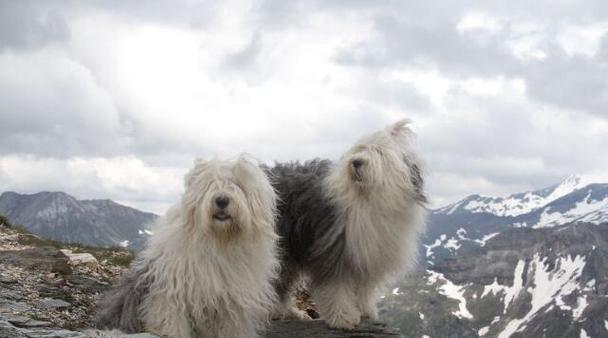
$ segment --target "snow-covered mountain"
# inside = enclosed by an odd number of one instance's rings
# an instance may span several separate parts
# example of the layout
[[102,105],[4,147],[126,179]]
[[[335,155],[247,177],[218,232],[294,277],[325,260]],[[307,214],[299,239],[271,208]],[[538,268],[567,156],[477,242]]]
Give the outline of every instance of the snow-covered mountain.
[[573,176],[556,185],[545,189],[500,197],[470,196],[458,202],[430,212],[428,231],[420,249],[422,258],[420,268],[415,274],[396,283],[391,291],[385,294],[381,306],[382,319],[416,337],[608,337],[608,184]]
[[539,190],[515,194],[505,197],[491,197],[476,195],[470,196],[460,201],[437,210],[436,212],[450,214],[459,211],[467,211],[473,213],[490,213],[499,216],[517,216],[529,213],[573,192],[596,182],[590,181],[587,177],[573,175],[568,177],[558,185]]
[[156,220],[158,216],[118,204],[110,200],[79,200],[63,192],[42,192],[28,195],[11,192],[5,192],[0,195],[0,213],[8,217],[13,223],[23,225],[27,230],[43,237],[66,243],[77,243],[96,246],[119,246],[128,247],[136,251],[142,249],[150,225]]
[[385,295],[381,304],[381,318],[393,325],[399,326],[413,337],[549,337],[553,338],[586,337],[608,337],[608,223],[600,224],[577,223],[547,228],[521,228],[511,229],[488,240],[484,246],[465,254],[458,254],[451,258],[439,261],[433,266],[399,282]]
[[488,239],[511,228],[525,227],[532,228],[544,228],[579,222],[598,224],[608,221],[608,183],[598,183],[579,176],[570,176],[559,184],[541,190],[519,193],[504,197],[491,197],[472,195],[450,205],[430,212],[428,231],[423,241],[425,247],[423,251],[429,262],[451,256],[458,250],[466,251],[483,246]]

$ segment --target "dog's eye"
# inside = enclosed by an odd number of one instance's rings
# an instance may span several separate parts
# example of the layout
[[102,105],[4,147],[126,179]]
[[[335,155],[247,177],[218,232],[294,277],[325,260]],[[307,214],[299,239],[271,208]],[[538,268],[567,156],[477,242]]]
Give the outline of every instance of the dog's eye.
[[238,191],[244,193],[245,191],[244,187],[243,187],[241,182],[234,182],[234,185]]

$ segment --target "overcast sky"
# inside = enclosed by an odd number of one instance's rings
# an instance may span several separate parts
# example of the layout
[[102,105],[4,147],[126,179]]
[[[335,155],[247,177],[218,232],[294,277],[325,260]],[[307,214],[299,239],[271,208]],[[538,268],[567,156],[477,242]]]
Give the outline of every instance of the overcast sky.
[[411,117],[428,173],[428,190],[435,207],[474,193],[500,195],[548,186],[573,173],[608,177],[608,0],[416,1],[347,0],[335,1],[159,1],[49,1],[0,0],[0,191],[36,192],[42,190],[62,190],[81,198],[110,198],[138,208],[162,213],[182,192],[182,176],[196,158],[229,158],[246,151],[264,162],[326,158],[337,159],[358,137],[403,117]]

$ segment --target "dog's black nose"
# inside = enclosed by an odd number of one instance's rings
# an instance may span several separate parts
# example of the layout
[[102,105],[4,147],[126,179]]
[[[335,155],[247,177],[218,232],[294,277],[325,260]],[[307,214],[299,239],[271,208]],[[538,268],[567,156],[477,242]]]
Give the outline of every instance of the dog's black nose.
[[227,197],[222,196],[215,199],[215,202],[218,208],[223,209],[224,209],[228,206],[230,201],[229,200]]
[[360,168],[364,163],[365,162],[361,159],[356,159],[352,160],[352,166],[356,169]]

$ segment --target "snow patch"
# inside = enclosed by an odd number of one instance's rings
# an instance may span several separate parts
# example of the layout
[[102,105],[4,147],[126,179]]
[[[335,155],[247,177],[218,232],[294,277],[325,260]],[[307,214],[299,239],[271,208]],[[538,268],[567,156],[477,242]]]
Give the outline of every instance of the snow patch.
[[457,250],[462,246],[458,243],[458,240],[452,237],[444,244],[444,248],[448,249]]
[[504,302],[504,312],[505,314],[508,307],[512,301],[521,291],[523,287],[523,275],[525,264],[525,260],[520,260],[516,266],[514,272],[514,279],[513,286],[509,287],[505,287],[505,296],[503,300]]
[[481,247],[485,246],[486,242],[492,238],[500,234],[497,231],[496,233],[492,233],[484,236],[481,240],[475,240],[475,242],[479,243]]
[[[583,188],[593,183],[601,183],[592,177],[584,177],[572,175],[567,178],[554,188],[547,196],[545,192],[539,191],[512,195],[505,197],[477,197],[477,199],[468,201],[463,208],[474,213],[491,213],[498,216],[517,216],[529,213],[575,191]],[[448,214],[454,211],[467,200],[462,201],[439,210]]]
[[458,311],[451,313],[460,318],[469,319],[473,319],[473,315],[469,312],[466,306],[466,299],[464,296],[464,290],[465,286],[460,286],[453,283],[449,280],[443,276],[443,274],[433,271],[428,270],[430,276],[429,280],[434,280],[433,284],[440,280],[444,282],[438,289],[441,294],[447,297],[458,301],[459,307]]
[[497,278],[495,278],[492,284],[488,285],[484,285],[484,289],[482,293],[481,298],[483,298],[486,296],[491,293],[495,296],[499,294],[501,292],[505,292],[506,287],[497,283]]
[[591,338],[583,328],[581,328],[580,334],[580,338]]
[[587,308],[588,304],[586,297],[587,296],[583,296],[578,298],[577,303],[577,307],[572,310],[572,314],[574,319],[580,319],[581,316],[585,309]]
[[[430,245],[424,245],[426,248],[426,257],[431,257],[433,254],[433,249],[437,247],[441,246],[442,242],[441,239],[436,239],[434,243]],[[446,235],[441,235],[444,236]]]
[[539,222],[532,227],[539,228],[551,227],[565,224],[577,220],[595,223],[599,220],[602,220],[602,209],[608,209],[608,196],[602,200],[591,200],[591,191],[590,189],[584,200],[579,202],[571,209],[563,213],[557,212],[550,212],[550,208],[545,209],[541,215]]
[[124,248],[128,247],[129,243],[130,243],[129,240],[125,240],[121,242],[120,241],[119,246],[120,246]]
[[[533,281],[535,287],[529,287],[526,291],[531,294],[531,308],[527,314],[521,319],[515,319],[508,323],[504,330],[499,334],[498,338],[503,338],[510,337],[513,333],[521,331],[527,322],[535,316],[537,312],[555,300],[557,305],[562,309],[573,311],[573,316],[580,315],[587,305],[586,300],[582,301],[580,299],[575,310],[566,306],[562,299],[576,290],[578,286],[577,280],[581,277],[583,269],[585,265],[585,257],[581,256],[560,258],[556,260],[554,269],[550,269],[546,258],[541,258],[537,253],[529,264],[527,279]],[[520,265],[519,262],[516,269],[514,287],[523,279],[523,264],[521,267],[521,271],[517,271]],[[512,300],[519,292],[511,294],[507,293]],[[505,296],[505,304],[507,304],[507,296]],[[521,283],[519,287],[521,290]]]

